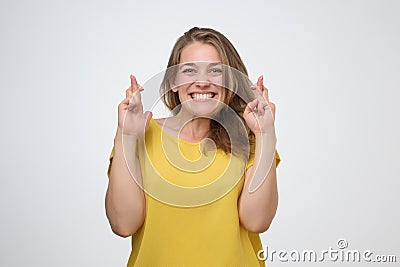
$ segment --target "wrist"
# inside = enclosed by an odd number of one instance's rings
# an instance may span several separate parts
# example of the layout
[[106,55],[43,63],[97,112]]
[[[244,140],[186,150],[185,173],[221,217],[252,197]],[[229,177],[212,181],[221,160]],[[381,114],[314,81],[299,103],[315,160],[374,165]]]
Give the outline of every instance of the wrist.
[[277,140],[276,135],[274,130],[272,131],[266,132],[262,132],[254,133],[256,142],[259,141],[267,141],[276,143]]
[[275,130],[274,126],[273,128],[271,128],[266,131],[253,132],[256,138],[264,138],[269,136],[270,137],[276,137]]
[[134,134],[128,134],[124,133],[123,129],[119,127],[118,126],[116,133],[116,134],[114,138],[114,143],[122,143],[122,141],[127,142],[136,142],[138,138],[138,135]]

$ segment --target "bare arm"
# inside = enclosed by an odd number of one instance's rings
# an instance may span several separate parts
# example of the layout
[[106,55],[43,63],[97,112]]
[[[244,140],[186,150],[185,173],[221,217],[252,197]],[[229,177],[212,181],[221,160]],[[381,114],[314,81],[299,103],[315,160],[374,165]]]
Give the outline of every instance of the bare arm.
[[[274,158],[271,166],[265,163],[270,161],[271,154],[263,153],[263,143],[272,142],[271,137],[258,135],[256,138],[256,143],[254,165],[248,168],[246,173],[244,186],[238,203],[239,217],[242,224],[245,228],[252,232],[259,233],[265,232],[269,227],[276,213],[278,202],[278,194],[276,174],[276,159]],[[263,181],[259,188],[251,193],[249,189],[251,180]]]
[[255,99],[248,104],[244,112],[244,117],[248,126],[252,130],[255,135],[255,149],[254,162],[253,166],[249,167],[245,175],[245,182],[238,203],[239,218],[242,225],[251,232],[260,233],[266,231],[269,227],[276,213],[278,202],[278,195],[276,175],[276,151],[275,147],[276,143],[275,126],[274,128],[275,116],[275,105],[271,102],[269,102],[268,91],[263,84],[263,78],[261,75],[257,82],[257,85],[253,86]]
[[[109,182],[106,194],[106,200],[105,204],[107,217],[114,233],[123,237],[128,237],[135,233],[137,230],[143,223],[145,215],[145,200],[143,191],[139,185],[136,182],[129,171],[128,166],[125,161],[125,156],[123,152],[122,137],[122,133],[118,130],[114,140],[114,154],[109,175]],[[134,163],[128,165],[136,178],[140,184],[141,182],[141,175],[139,161],[135,152],[132,155],[127,157]],[[137,138],[134,136],[124,136],[124,142],[125,148],[129,148],[130,151],[136,151],[136,144]]]
[[144,221],[145,215],[145,200],[144,193],[141,187],[142,183],[142,174],[140,169],[140,165],[137,153],[137,141],[139,137],[143,135],[147,127],[152,116],[151,112],[147,112],[143,113],[140,91],[144,90],[138,84],[134,76],[131,75],[131,85],[126,91],[126,98],[118,105],[118,126],[116,135],[114,139],[114,153],[109,174],[109,182],[105,200],[106,214],[113,232],[122,237],[127,237],[133,234],[140,228]]

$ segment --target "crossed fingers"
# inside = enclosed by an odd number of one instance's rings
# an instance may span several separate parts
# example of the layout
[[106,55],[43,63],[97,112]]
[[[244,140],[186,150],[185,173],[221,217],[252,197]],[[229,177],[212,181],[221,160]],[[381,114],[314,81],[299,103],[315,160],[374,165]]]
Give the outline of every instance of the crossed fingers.
[[269,96],[268,89],[264,86],[263,81],[263,76],[260,76],[257,81],[256,85],[253,85],[252,87],[256,100],[252,100],[258,104],[256,105],[250,105],[255,107],[257,109],[252,111],[256,112],[259,115],[263,115],[267,109],[271,111],[274,118],[275,118],[275,104],[269,101]]
[[135,111],[137,107],[141,105],[141,99],[140,92],[144,90],[145,89],[138,84],[136,79],[135,76],[131,75],[130,77],[131,81],[131,85],[126,91],[126,98],[130,99],[129,100],[128,110],[133,111]]

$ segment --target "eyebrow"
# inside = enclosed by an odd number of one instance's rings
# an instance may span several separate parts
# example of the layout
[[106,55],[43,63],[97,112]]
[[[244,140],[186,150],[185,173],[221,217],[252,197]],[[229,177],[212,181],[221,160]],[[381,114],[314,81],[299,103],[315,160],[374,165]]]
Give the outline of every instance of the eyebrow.
[[[199,67],[198,66],[197,64],[192,62],[188,62],[188,63],[181,64],[179,68],[180,69],[184,67],[185,66]],[[221,65],[223,63],[219,62],[212,62],[208,64],[208,67],[217,65]]]

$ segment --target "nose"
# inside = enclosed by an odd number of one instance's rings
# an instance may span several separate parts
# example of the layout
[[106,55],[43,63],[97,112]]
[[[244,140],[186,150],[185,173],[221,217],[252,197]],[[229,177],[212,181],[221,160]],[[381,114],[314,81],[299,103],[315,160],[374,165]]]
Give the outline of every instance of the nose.
[[196,87],[201,88],[205,88],[209,87],[211,83],[209,82],[211,81],[196,81],[195,83]]
[[197,75],[195,83],[196,87],[201,88],[209,87],[210,85],[209,77],[208,77],[207,73],[204,73],[202,72]]

